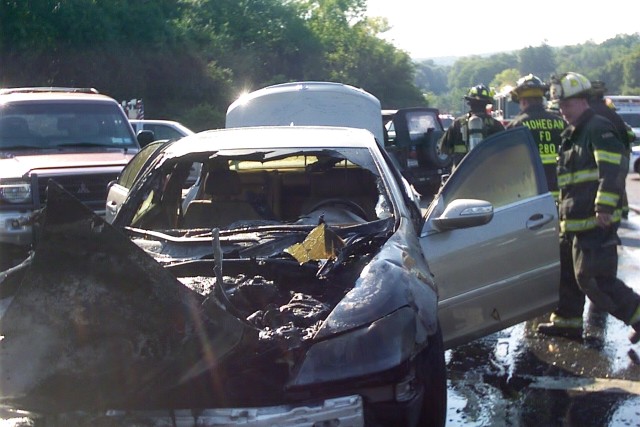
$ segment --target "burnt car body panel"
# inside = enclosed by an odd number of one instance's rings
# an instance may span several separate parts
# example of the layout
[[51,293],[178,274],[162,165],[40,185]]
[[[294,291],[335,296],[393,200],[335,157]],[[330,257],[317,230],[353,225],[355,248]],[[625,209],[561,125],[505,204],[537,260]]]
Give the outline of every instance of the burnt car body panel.
[[[234,129],[204,132],[166,145],[141,162],[121,208],[110,225],[52,183],[42,222],[42,240],[31,259],[0,277],[0,290],[5,308],[0,325],[0,384],[2,405],[56,417],[63,411],[79,425],[88,412],[123,425],[142,419],[151,426],[174,422],[188,411],[194,423],[266,425],[276,419],[278,425],[294,425],[299,416],[320,424],[361,425],[374,421],[386,425],[443,425],[446,418],[446,379],[437,295],[443,292],[427,261],[438,240],[466,230],[494,243],[489,227],[494,221],[491,203],[467,199],[447,201],[447,187],[457,188],[455,171],[423,221],[397,170],[368,131],[342,128],[291,127]],[[225,204],[209,186],[228,193],[234,181],[218,172],[238,171],[253,203],[258,195],[281,201],[258,210],[261,217],[228,218],[224,224],[185,226],[191,205]],[[526,158],[535,179],[543,167],[527,154],[534,144],[515,130],[510,135],[518,157]],[[184,187],[194,161],[202,164],[201,175],[192,186]],[[490,328],[508,327],[513,317],[490,321]],[[41,345],[29,348],[28,342],[46,336]],[[465,215],[462,222],[446,216]],[[232,204],[234,215],[244,209]],[[487,331],[486,321],[476,329]]]

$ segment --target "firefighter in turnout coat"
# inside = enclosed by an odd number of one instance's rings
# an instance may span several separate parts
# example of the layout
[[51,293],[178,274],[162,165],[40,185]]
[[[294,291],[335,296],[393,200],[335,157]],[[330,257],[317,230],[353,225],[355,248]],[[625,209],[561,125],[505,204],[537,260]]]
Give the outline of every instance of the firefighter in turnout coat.
[[457,117],[438,142],[440,150],[444,153],[453,155],[453,162],[455,167],[466,155],[466,154],[485,138],[490,135],[504,130],[504,126],[487,112],[487,105],[491,104],[493,100],[493,91],[483,84],[479,84],[471,88],[464,98],[469,106],[470,110],[467,114]]
[[558,182],[560,190],[560,242],[561,276],[558,307],[552,314],[549,322],[538,325],[538,332],[581,339],[583,330],[583,321],[582,317],[586,295],[597,308],[611,314],[634,328],[629,340],[635,343],[640,340],[640,296],[617,277],[617,246],[620,242],[616,231],[620,222],[626,166],[628,162],[623,144],[610,121],[594,113],[587,100],[591,87],[590,80],[577,73],[567,73],[552,80],[550,90],[552,99],[558,99],[561,113],[570,126],[563,132],[558,165]]
[[543,81],[534,75],[530,74],[519,79],[516,86],[511,92],[511,100],[519,103],[521,112],[507,125],[507,129],[523,126],[527,127],[530,131],[539,148],[539,154],[544,167],[548,187],[557,202],[559,195],[557,180],[557,160],[561,139],[561,134],[567,125],[562,117],[545,109],[543,100],[548,87]]

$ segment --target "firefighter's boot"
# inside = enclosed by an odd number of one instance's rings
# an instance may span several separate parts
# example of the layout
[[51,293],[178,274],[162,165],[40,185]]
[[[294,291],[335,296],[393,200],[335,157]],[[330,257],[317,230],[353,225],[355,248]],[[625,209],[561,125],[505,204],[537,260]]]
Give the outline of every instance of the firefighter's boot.
[[639,305],[631,319],[630,324],[634,331],[630,334],[629,339],[633,345],[640,341],[640,305]]
[[537,332],[543,334],[553,336],[558,336],[575,339],[581,339],[583,334],[583,321],[581,317],[569,318],[561,317],[554,313],[550,317],[550,321],[547,323],[542,323],[538,325]]

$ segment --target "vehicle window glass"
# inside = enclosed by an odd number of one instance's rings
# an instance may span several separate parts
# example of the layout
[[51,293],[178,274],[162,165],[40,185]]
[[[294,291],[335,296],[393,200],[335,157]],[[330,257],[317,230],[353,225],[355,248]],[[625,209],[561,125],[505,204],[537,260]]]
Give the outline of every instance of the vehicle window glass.
[[[73,103],[69,102],[49,103],[17,103],[8,105],[0,109],[0,119],[3,130],[0,134],[0,143],[4,148],[18,145],[39,148],[53,148],[67,145],[82,144],[91,144],[99,146],[130,147],[137,147],[134,137],[130,129],[126,118],[118,105],[83,102]],[[17,122],[21,126],[14,126]]]
[[427,132],[431,129],[435,128],[436,121],[434,116],[427,114],[423,112],[411,112],[407,114],[407,123],[410,137],[412,141],[416,140],[420,138]]
[[143,167],[148,159],[162,143],[160,142],[155,142],[142,148],[140,152],[135,156],[132,159],[123,170],[118,179],[118,184],[126,188],[130,189],[141,168]]
[[155,139],[178,139],[183,136],[180,132],[166,125],[148,124],[144,123],[144,130],[150,130],[154,132]]
[[507,132],[494,138],[494,143],[490,144],[483,150],[472,150],[459,166],[465,179],[452,182],[445,196],[446,203],[456,199],[482,199],[490,202],[497,208],[535,196],[540,193],[540,178],[536,173],[534,157],[529,145],[521,142],[522,132]]
[[632,127],[640,127],[640,113],[618,113],[621,117],[626,123]]

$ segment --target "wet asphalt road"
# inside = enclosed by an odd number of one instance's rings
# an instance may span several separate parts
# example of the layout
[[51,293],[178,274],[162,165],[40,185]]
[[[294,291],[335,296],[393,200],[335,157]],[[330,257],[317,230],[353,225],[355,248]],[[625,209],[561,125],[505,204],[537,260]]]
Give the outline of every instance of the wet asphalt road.
[[[599,312],[587,303],[585,310],[585,340],[577,341],[561,338],[552,338],[536,334],[537,323],[547,321],[547,316],[525,322],[447,352],[448,384],[448,427],[468,426],[613,427],[640,427],[640,343],[633,345],[627,340],[630,328],[612,316]],[[619,233],[622,241],[619,251],[619,278],[640,293],[640,176],[633,174],[626,179],[630,206],[637,208],[622,225]]]

